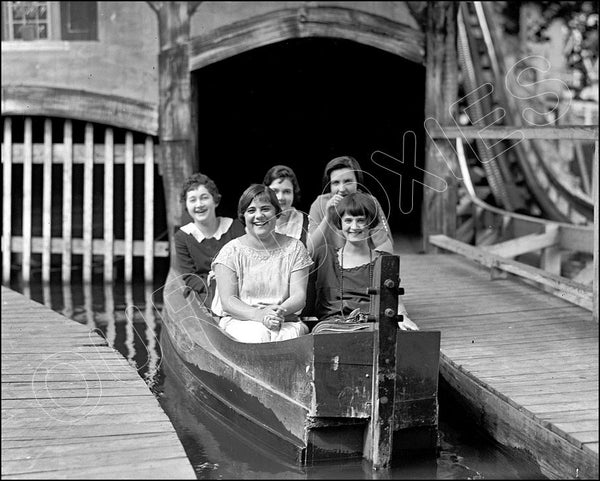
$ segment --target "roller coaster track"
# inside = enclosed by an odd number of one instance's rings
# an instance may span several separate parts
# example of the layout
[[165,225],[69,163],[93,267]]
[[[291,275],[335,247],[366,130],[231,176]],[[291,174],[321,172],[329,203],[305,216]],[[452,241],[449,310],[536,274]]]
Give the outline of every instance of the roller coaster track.
[[[536,140],[509,141],[512,148],[500,147],[500,143],[488,148],[478,139],[477,144],[478,155],[496,203],[510,213],[522,208],[523,196],[531,196],[546,218],[554,222],[581,224],[593,221],[593,200],[576,186],[570,184],[558,167],[561,160],[556,148],[550,141]],[[463,85],[471,113],[472,125],[483,128],[504,121],[518,129],[525,122],[521,114],[524,109],[537,112],[543,111],[531,95],[527,102],[508,91],[507,83],[515,83],[512,72],[507,72],[504,60],[506,56],[494,24],[490,22],[490,5],[485,2],[462,2],[459,14],[458,29],[459,60],[463,77]],[[524,182],[520,192],[518,186],[520,179]],[[478,87],[489,86],[489,93]],[[490,68],[485,71],[485,64]],[[510,155],[505,154],[510,149]]]

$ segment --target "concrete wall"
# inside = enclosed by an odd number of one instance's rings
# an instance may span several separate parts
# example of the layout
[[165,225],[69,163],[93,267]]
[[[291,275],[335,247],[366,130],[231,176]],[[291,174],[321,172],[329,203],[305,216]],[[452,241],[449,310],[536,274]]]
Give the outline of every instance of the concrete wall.
[[94,93],[124,97],[136,101],[158,104],[158,19],[146,2],[98,2],[98,41],[68,41],[2,42],[1,78],[3,90],[12,85],[54,87],[88,91]]

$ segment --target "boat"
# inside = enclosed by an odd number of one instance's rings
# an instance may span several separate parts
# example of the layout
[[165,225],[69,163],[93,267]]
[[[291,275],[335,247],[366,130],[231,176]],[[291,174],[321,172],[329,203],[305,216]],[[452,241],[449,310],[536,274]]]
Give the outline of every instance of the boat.
[[280,342],[244,343],[236,341],[218,326],[218,320],[193,296],[184,297],[185,286],[182,276],[172,268],[163,291],[163,325],[161,331],[162,360],[170,375],[176,375],[185,394],[195,397],[199,404],[199,416],[206,409],[232,425],[236,431],[277,456],[299,465],[310,465],[328,459],[364,457],[376,467],[386,467],[409,453],[435,453],[438,447],[437,425],[438,417],[437,397],[440,331],[405,331],[397,328],[397,295],[403,291],[399,286],[399,256],[384,255],[378,258],[374,270],[369,321],[363,329],[351,331],[326,331]]

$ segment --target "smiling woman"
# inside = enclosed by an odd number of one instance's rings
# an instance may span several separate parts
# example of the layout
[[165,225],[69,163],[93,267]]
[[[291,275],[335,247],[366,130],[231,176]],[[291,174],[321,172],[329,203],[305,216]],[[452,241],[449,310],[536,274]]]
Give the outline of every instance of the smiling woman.
[[[364,185],[362,170],[357,160],[349,156],[341,156],[333,159],[327,164],[324,170],[323,181],[323,194],[319,195],[310,208],[309,238],[310,238],[309,248],[312,254],[322,245],[331,245],[341,247],[345,238],[341,235],[340,226],[336,224],[336,217],[337,207],[341,200],[350,194],[360,192]],[[369,237],[369,243],[387,252],[393,253],[393,243],[390,229],[379,203],[374,196],[369,195],[375,206],[379,221]]]
[[282,210],[276,195],[268,186],[253,184],[242,194],[238,207],[239,220],[246,226],[246,234],[225,245],[212,264],[217,279],[217,290],[212,307],[213,311],[221,318],[219,325],[234,338],[243,342],[265,342],[289,339],[308,333],[308,327],[299,320],[298,315],[305,306],[308,271],[312,263],[307,250],[299,240],[275,232],[276,219]]
[[308,230],[308,215],[304,212],[298,211],[294,206],[300,199],[300,189],[298,181],[294,172],[290,167],[283,165],[276,165],[268,170],[264,179],[263,184],[271,188],[275,193],[282,211],[277,219],[275,231],[300,240],[306,247],[306,242]]
[[196,173],[187,179],[183,186],[181,196],[181,202],[185,204],[186,210],[192,219],[190,223],[181,227],[175,234],[175,242],[177,266],[188,288],[185,295],[196,292],[202,301],[209,305],[212,300],[210,285],[212,276],[209,276],[211,262],[222,247],[231,240],[244,234],[244,229],[240,221],[227,217],[216,217],[216,210],[221,198],[216,185],[209,177],[200,173]]

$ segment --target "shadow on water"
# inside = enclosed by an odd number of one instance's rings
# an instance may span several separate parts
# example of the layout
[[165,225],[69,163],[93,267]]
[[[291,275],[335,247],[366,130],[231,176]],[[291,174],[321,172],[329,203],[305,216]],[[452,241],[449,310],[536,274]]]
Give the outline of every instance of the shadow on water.
[[401,465],[386,471],[375,471],[364,461],[325,462],[304,468],[288,464],[239,434],[230,418],[227,423],[216,417],[191,394],[182,389],[177,377],[161,364],[160,334],[161,326],[162,292],[160,285],[146,287],[143,283],[130,285],[119,283],[104,286],[100,281],[85,286],[74,279],[71,288],[64,288],[59,281],[44,286],[37,281],[25,287],[14,281],[12,288],[99,333],[134,366],[156,396],[171,420],[199,479],[255,478],[266,479],[280,478],[299,479],[544,479],[539,470],[520,453],[500,446],[483,433],[465,414],[460,404],[455,401],[444,383],[440,382],[440,453],[436,459],[419,459],[403,460]]

